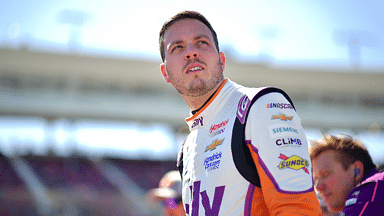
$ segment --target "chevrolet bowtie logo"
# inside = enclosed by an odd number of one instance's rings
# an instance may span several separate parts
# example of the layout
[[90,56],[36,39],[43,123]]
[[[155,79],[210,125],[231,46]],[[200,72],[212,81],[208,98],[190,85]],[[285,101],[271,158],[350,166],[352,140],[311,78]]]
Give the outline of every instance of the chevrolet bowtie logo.
[[216,149],[217,146],[222,144],[224,140],[224,138],[220,140],[217,140],[219,139],[214,140],[211,144],[206,147],[205,152],[209,151],[208,150],[212,151],[212,150]]
[[274,119],[279,119],[283,121],[292,120],[293,118],[293,116],[287,116],[283,114],[278,114],[280,115],[273,115],[271,119],[273,120]]

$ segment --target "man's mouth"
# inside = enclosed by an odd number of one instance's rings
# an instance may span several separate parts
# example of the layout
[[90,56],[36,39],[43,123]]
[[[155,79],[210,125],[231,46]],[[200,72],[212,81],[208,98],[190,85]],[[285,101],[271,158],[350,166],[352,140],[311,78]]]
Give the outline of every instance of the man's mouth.
[[198,66],[196,67],[191,68],[186,72],[189,73],[201,70],[204,68]]
[[196,62],[189,64],[186,68],[186,74],[197,72],[204,70],[203,64],[200,62]]

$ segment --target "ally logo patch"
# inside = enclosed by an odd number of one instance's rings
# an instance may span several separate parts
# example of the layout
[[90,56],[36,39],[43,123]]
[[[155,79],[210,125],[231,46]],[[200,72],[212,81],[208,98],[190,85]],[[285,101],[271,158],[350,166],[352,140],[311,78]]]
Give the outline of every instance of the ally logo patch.
[[199,125],[203,126],[203,117],[199,117],[201,118],[194,119],[194,121],[192,125],[192,129],[193,128]]

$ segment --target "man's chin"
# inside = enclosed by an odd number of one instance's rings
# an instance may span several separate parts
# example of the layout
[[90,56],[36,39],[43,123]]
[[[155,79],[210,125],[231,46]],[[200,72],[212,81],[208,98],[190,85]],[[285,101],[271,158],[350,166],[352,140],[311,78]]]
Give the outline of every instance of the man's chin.
[[195,77],[189,84],[189,89],[201,88],[206,85],[205,81],[202,79],[198,77]]
[[327,204],[327,208],[329,212],[333,213],[337,213],[343,211],[344,206],[328,206]]
[[208,92],[207,87],[205,83],[201,80],[194,80],[194,82],[189,85],[188,91],[191,96],[200,96]]

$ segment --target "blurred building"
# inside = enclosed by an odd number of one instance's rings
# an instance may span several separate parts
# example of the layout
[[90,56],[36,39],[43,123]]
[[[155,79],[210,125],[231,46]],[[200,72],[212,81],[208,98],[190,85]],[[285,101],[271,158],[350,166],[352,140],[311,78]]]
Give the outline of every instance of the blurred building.
[[[168,171],[174,169],[177,152],[188,130],[183,120],[189,115],[188,108],[173,87],[164,82],[159,71],[160,62],[140,59],[40,52],[23,49],[0,49],[0,150],[2,154],[0,164],[0,215],[156,215],[156,205],[145,201],[146,191],[157,186],[159,179]],[[318,138],[322,133],[347,133],[357,137],[367,144],[376,164],[384,164],[384,117],[384,68],[368,69],[357,69],[352,67],[298,65],[279,65],[257,61],[253,62],[237,61],[228,54],[225,76],[245,86],[275,86],[283,89],[291,96],[309,139]],[[110,133],[103,134],[107,129],[94,130],[94,134],[79,135],[82,129],[97,128],[92,122],[104,122]],[[130,124],[136,124],[135,130],[144,131],[150,128],[149,132],[139,135],[127,132]],[[117,146],[113,152],[107,147],[119,142],[124,146],[133,146],[119,152]],[[163,133],[169,140],[156,138],[153,142],[150,137]],[[91,137],[96,138],[95,145],[81,141]],[[154,124],[163,126],[164,130],[153,129]]]

